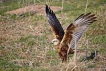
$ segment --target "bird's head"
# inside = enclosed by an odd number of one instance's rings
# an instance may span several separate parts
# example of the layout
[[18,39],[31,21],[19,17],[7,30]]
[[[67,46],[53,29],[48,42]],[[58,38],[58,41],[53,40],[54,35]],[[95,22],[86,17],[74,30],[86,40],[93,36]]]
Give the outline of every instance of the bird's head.
[[54,45],[57,45],[61,42],[57,39],[53,39],[52,42]]

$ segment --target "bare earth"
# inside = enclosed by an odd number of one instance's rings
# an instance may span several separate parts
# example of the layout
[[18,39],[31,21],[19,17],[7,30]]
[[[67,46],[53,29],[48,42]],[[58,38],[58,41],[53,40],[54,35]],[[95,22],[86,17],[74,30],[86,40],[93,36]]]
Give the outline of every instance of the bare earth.
[[[14,10],[6,12],[6,14],[16,14],[16,15],[25,13],[30,12],[35,12],[37,14],[44,15],[45,13],[44,9],[45,11],[45,5],[27,5],[29,6],[25,6],[25,7]],[[55,12],[61,10],[61,7],[55,6],[51,6],[51,9],[55,10],[53,11]]]

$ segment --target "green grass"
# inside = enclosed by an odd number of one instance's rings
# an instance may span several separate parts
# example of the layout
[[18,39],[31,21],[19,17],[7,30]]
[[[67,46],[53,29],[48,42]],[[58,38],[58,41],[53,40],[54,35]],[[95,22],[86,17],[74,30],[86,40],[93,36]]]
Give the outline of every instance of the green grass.
[[[4,3],[0,4],[0,7],[4,7],[2,8],[0,8],[0,21],[2,24],[0,23],[0,32],[3,34],[0,34],[0,35],[4,37],[0,37],[0,71],[20,71],[18,70],[27,71],[52,71],[56,70],[60,71],[61,69],[64,70],[65,70],[66,65],[62,65],[61,63],[61,59],[60,59],[56,50],[52,50],[56,47],[49,43],[51,43],[51,41],[54,37],[47,23],[47,19],[46,16],[38,15],[34,13],[27,13],[19,15],[10,15],[5,14],[5,12],[19,8],[27,5],[34,4],[34,0],[27,0],[29,2],[22,2],[26,0],[14,0],[14,1],[11,2],[11,1]],[[81,39],[85,38],[89,40],[89,53],[95,50],[96,48],[99,52],[99,56],[101,56],[101,58],[104,56],[106,55],[105,49],[106,39],[106,34],[105,30],[106,26],[106,20],[105,22],[106,17],[105,14],[106,16],[105,10],[106,12],[105,6],[106,8],[106,1],[104,0],[95,0],[97,1],[90,0],[88,4],[87,11],[87,12],[91,12],[95,14],[96,14],[97,18],[98,21],[89,26],[88,30],[85,32],[86,36],[84,35]],[[56,12],[56,16],[58,16],[62,18],[60,18],[59,19],[60,21],[64,27],[65,28],[72,22],[81,14],[85,12],[86,0],[81,0],[83,1],[77,0],[67,0],[65,1],[64,1],[62,13],[61,12],[61,11]],[[93,61],[91,60],[86,62],[84,66],[83,65],[79,65],[82,67],[93,68],[99,67],[100,64],[103,65],[105,64],[101,61],[103,59],[97,59],[99,60],[94,62],[96,63],[89,63]],[[23,60],[23,63],[27,62],[28,60],[33,62],[32,67],[31,69],[29,65],[22,64],[24,65],[20,66],[19,67],[18,63],[12,62],[14,60]],[[58,1],[50,0],[51,1],[47,3],[51,6],[61,6],[61,0]],[[43,4],[43,6],[46,2],[43,0],[35,0],[36,4]],[[79,47],[80,51],[84,52],[86,48],[86,44],[83,44],[83,46],[81,50]],[[28,27],[31,26],[32,26],[33,31]],[[83,40],[80,42],[84,43],[85,41]],[[83,58],[85,54],[80,57],[81,58]],[[70,58],[74,57],[72,56],[74,55],[70,55]],[[83,64],[85,63],[82,60]],[[45,67],[49,67],[50,68],[45,68]],[[24,59],[25,60],[27,61],[24,62]],[[80,62],[80,60],[77,61]],[[61,16],[62,15],[63,15],[62,17]],[[67,16],[67,20],[66,18]]]
[[0,50],[4,49],[6,47],[0,46]]
[[51,56],[55,57],[57,55],[57,51],[55,50],[51,50],[53,51],[48,51],[47,54],[47,56]]
[[[6,15],[4,13],[8,11],[12,10],[23,7],[30,4],[34,4],[34,2],[34,0],[19,0],[20,1],[14,0],[10,0],[3,3],[0,3],[0,7],[4,7],[2,8],[0,8],[0,14],[2,15]],[[36,0],[35,1],[36,3],[40,3],[38,2],[40,1]]]
[[105,44],[106,42],[106,35],[101,35],[97,36],[93,38],[92,39],[94,44]]
[[4,15],[5,12],[16,9],[20,7],[17,0],[13,0],[15,1],[8,1],[4,3],[1,4],[1,8],[2,7],[4,6],[5,7],[0,9],[0,14],[3,15]]
[[88,68],[93,68],[97,66],[94,64],[90,65],[89,64]]
[[16,65],[13,63],[6,60],[1,60],[0,58],[0,68],[21,68],[21,66]]
[[4,68],[6,69],[0,68],[0,71],[49,71],[49,69],[45,68],[46,69],[42,68]]

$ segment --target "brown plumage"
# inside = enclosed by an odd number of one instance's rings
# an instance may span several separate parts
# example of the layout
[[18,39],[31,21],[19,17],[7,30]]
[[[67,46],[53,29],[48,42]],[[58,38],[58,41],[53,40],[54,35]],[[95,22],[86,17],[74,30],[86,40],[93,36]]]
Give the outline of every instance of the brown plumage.
[[48,19],[48,21],[52,31],[53,31],[55,36],[58,41],[59,39],[59,43],[54,42],[56,41],[53,42],[56,43],[56,48],[58,51],[59,55],[62,60],[62,62],[67,62],[68,55],[67,57],[68,54],[73,54],[74,52],[74,50],[73,50],[76,44],[81,37],[85,30],[87,29],[88,25],[89,25],[94,22],[96,18],[94,14],[88,13],[84,15],[85,14],[82,14],[72,23],[68,26],[65,32],[64,31],[60,23],[54,13],[50,8],[50,6],[49,8],[46,4],[45,12],[46,10],[46,15]]

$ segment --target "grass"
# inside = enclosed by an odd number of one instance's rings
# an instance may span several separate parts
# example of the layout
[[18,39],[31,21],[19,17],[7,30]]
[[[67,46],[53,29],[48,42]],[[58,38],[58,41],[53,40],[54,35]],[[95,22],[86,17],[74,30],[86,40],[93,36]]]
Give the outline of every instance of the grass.
[[[15,1],[11,1],[3,3],[0,4],[0,28],[0,52],[0,71],[44,71],[61,71],[59,70],[65,71],[67,67],[67,65],[66,64],[62,64],[60,59],[56,50],[54,50],[54,46],[51,44],[51,41],[54,37],[47,23],[47,19],[46,17],[42,15],[38,15],[34,13],[27,13],[20,15],[10,15],[5,14],[5,12],[19,8],[23,7],[27,5],[34,4],[34,0],[24,0],[13,0]],[[105,11],[106,11],[105,7],[106,5],[106,1],[104,0],[97,0],[95,1],[89,0],[87,11],[87,12],[91,12],[95,14],[96,14],[97,18],[98,21],[89,26],[88,30],[87,30],[83,36],[81,41],[79,44],[79,45],[84,48],[79,48],[80,52],[78,54],[77,58],[77,63],[79,68],[78,71],[95,68],[100,67],[104,67],[105,61],[102,60],[106,57],[105,47],[106,47],[105,42],[106,44],[106,34],[105,30],[106,26],[106,15]],[[62,13],[61,12],[61,11],[56,12],[56,16],[58,17],[61,22],[63,27],[65,28],[72,22],[81,14],[85,12],[85,8],[86,0],[79,1],[77,0],[66,0],[68,1],[64,1]],[[86,44],[85,40],[88,39],[89,41],[89,50],[88,55],[93,51],[98,50],[99,52],[97,62],[96,60],[82,61],[81,60],[85,55]],[[61,6],[61,1],[62,0],[58,1],[51,0],[51,1],[47,3],[51,6],[51,5],[56,6]],[[43,6],[46,2],[43,0],[35,0],[35,4],[43,4]],[[71,63],[69,66],[71,67],[67,70],[71,70],[73,67],[73,63]],[[70,56],[71,61],[73,62],[73,57],[73,55],[70,55]]]
[[1,10],[0,13],[2,16],[4,13],[4,12],[16,9],[20,7],[17,0],[12,0],[14,1],[8,1],[0,4],[2,5],[0,7],[4,7],[0,9]]
[[0,71],[5,71],[3,70],[10,71],[49,71],[49,69],[45,68],[46,69],[40,68],[42,69],[36,68],[38,69],[32,68],[9,68],[3,69],[4,68],[0,69]]

